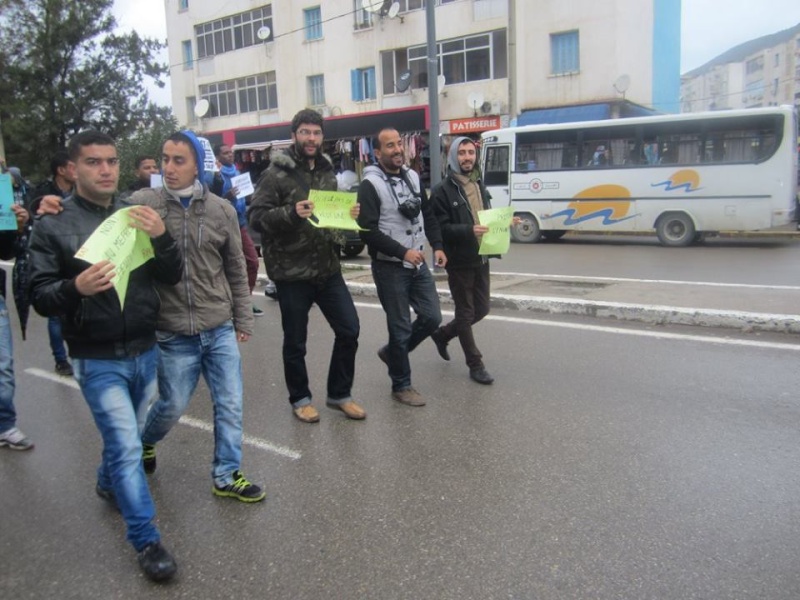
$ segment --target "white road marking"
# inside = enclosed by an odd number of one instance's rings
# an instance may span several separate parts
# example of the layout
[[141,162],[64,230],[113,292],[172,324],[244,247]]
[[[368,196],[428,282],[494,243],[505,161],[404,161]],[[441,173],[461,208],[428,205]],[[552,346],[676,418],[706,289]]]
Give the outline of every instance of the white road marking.
[[[688,334],[682,334],[616,327],[534,319],[489,315],[483,319],[496,321],[546,327],[556,327],[560,328],[614,334],[703,343],[795,351],[800,351],[800,344],[792,344],[777,342],[769,342]],[[383,309],[379,303],[356,302],[355,305],[360,308],[366,308]],[[442,311],[443,315],[453,316],[453,311]]]
[[[273,444],[266,440],[244,434],[243,437],[243,443],[253,447],[280,455],[293,460],[299,460],[302,456],[300,453],[289,448]],[[25,373],[44,379],[50,380],[77,390],[81,390],[78,384],[74,379],[59,376],[44,370],[36,368],[27,368]],[[178,423],[200,430],[213,433],[213,425],[204,421],[187,416],[183,416]]]

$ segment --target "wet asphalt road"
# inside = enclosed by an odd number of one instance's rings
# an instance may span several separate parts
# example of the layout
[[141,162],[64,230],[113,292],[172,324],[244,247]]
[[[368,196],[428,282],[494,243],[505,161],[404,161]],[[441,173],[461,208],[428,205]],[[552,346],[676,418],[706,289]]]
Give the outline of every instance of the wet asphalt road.
[[388,376],[374,353],[386,336],[382,310],[359,300],[362,334],[354,393],[369,413],[366,422],[352,422],[324,407],[324,384],[332,336],[317,311],[313,311],[308,358],[321,424],[302,424],[291,417],[282,378],[278,305],[258,295],[254,297],[268,314],[257,322],[257,336],[243,347],[246,398],[244,472],[267,488],[267,501],[254,506],[211,495],[211,406],[202,383],[188,411],[189,424],[179,424],[158,448],[159,469],[150,479],[164,541],[179,561],[179,578],[160,588],[142,578],[118,515],[94,495],[94,472],[100,449],[99,438],[79,392],[53,376],[44,320],[33,315],[29,341],[15,340],[19,424],[38,444],[31,453],[0,452],[0,598],[95,598],[448,599],[652,598],[657,599],[795,599],[800,596],[800,405],[798,396],[800,344],[794,337],[734,334],[696,329],[623,327],[587,320],[544,319],[518,313],[497,314],[475,330],[496,384],[485,388],[468,380],[459,347],[451,345],[452,362],[442,362],[429,342],[412,354],[414,384],[430,401],[425,408],[404,407],[390,401]]

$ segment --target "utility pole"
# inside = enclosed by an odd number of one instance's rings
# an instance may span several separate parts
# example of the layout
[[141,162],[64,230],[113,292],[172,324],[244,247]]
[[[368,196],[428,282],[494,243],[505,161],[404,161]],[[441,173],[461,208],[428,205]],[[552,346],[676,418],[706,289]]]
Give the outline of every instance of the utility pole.
[[516,97],[517,93],[516,86],[517,62],[516,35],[516,0],[508,0],[508,27],[507,32],[508,54],[508,109],[509,121],[515,118],[517,113],[517,108]]
[[429,115],[430,119],[429,140],[430,164],[430,186],[432,187],[441,181],[441,159],[440,130],[438,76],[438,57],[436,49],[435,10],[435,0],[426,0],[427,47],[427,65],[428,81]]

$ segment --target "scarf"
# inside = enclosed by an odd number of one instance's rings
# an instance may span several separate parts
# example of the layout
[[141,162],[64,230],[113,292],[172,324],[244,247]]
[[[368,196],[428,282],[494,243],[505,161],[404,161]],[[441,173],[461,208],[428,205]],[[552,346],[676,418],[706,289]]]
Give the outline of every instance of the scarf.
[[232,165],[221,165],[220,172],[223,178],[223,182],[222,195],[224,197],[232,187],[231,179],[239,174],[239,173],[235,165],[231,164]]

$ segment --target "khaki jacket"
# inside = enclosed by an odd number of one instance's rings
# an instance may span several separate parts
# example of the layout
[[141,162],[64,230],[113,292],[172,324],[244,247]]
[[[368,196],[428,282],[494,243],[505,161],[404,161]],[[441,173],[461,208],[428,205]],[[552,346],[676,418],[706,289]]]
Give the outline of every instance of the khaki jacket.
[[252,334],[254,327],[252,304],[236,211],[230,203],[209,192],[206,186],[198,186],[188,209],[167,193],[164,188],[139,190],[130,197],[129,202],[148,205],[159,213],[172,237],[176,240],[184,256],[184,272],[180,282],[175,286],[158,285],[157,289],[161,298],[162,304],[158,319],[158,330],[185,335],[195,335],[203,331],[215,328],[232,319],[236,331]]

